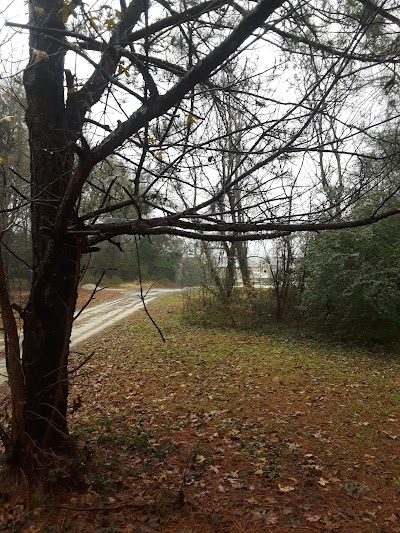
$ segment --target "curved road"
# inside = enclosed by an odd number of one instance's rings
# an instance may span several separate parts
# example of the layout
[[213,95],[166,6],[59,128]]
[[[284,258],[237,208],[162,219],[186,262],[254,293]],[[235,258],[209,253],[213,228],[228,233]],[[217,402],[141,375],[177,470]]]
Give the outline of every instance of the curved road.
[[[82,313],[75,321],[72,333],[70,347],[72,348],[85,341],[90,337],[96,335],[109,326],[136,311],[143,308],[139,291],[121,291],[121,297],[110,301],[88,307]],[[7,377],[4,354],[4,343],[2,338],[0,341],[0,385],[7,381]],[[182,289],[151,289],[147,294],[145,298],[146,304],[158,297],[164,294],[180,291]]]

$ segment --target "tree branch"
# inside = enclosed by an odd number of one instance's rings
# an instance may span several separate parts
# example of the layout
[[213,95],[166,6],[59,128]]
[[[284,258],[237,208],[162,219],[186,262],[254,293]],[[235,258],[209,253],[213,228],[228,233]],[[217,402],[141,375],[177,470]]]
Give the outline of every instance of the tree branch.
[[385,9],[381,6],[377,5],[376,3],[371,0],[358,0],[358,2],[362,4],[369,9],[374,13],[381,15],[384,18],[395,24],[400,27],[400,19],[390,13]]
[[[171,234],[186,236],[197,239],[222,241],[259,240],[280,236],[282,232],[286,233],[345,229],[366,226],[400,214],[400,208],[395,208],[382,213],[355,220],[324,222],[280,223],[273,222],[265,223],[250,222],[242,223],[216,222],[216,223],[197,222],[180,220],[175,217],[156,218],[144,220],[137,220],[123,223],[119,222],[87,226],[83,229],[70,228],[69,233],[83,235],[100,236],[90,240],[90,245],[120,234],[135,235],[147,235],[165,232]],[[274,232],[273,237],[269,236],[264,232]],[[180,230],[186,230],[183,234]],[[221,235],[213,235],[217,232]]]
[[94,164],[104,159],[109,155],[128,138],[143,127],[147,121],[160,116],[179,103],[184,96],[196,85],[206,80],[216,68],[223,64],[240,46],[262,23],[268,17],[283,4],[285,0],[261,0],[259,4],[244,18],[225,40],[204,58],[200,61],[176,83],[174,87],[154,101],[148,110],[144,105],[139,109],[127,120],[121,123],[112,134],[92,150],[91,159]]

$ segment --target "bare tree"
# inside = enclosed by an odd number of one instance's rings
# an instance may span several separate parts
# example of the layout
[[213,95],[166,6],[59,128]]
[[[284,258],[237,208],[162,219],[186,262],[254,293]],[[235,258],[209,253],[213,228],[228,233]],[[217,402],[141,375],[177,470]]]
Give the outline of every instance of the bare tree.
[[[398,61],[398,7],[393,0],[383,8],[368,0],[357,3],[352,13],[343,3],[287,3],[282,0],[261,0],[255,4],[212,0],[191,4],[136,0],[94,4],[88,12],[85,2],[57,0],[29,0],[29,23],[10,23],[16,31],[29,34],[30,60],[24,71],[30,150],[30,200],[34,271],[28,305],[20,312],[25,326],[21,355],[11,301],[1,282],[4,269],[0,268],[0,304],[9,342],[8,360],[13,412],[12,456],[16,464],[38,455],[32,449],[62,449],[68,442],[67,408],[69,343],[82,255],[95,250],[98,242],[114,240],[121,234],[146,235],[165,233],[211,241],[233,242],[275,238],[296,231],[312,231],[365,225],[398,213],[398,209],[373,209],[360,220],[348,216],[357,195],[350,195],[341,203],[341,220],[328,215],[323,203],[309,211],[309,194],[316,184],[301,163],[319,151],[336,151],[358,160],[372,156],[365,151],[363,141],[397,118],[394,112],[383,121],[374,107],[367,105],[357,117],[344,111],[338,119],[345,125],[335,146],[314,137],[315,116],[333,117],[337,91],[351,103],[357,89],[361,98],[369,97],[370,81],[393,70]],[[258,67],[253,71],[261,86],[256,92],[246,91],[258,120],[235,125],[234,132],[218,131],[217,105],[224,105],[224,95],[229,95],[228,105],[240,104],[242,90],[235,84],[221,84],[219,73],[233,61],[240,61],[251,53],[259,55]],[[122,158],[132,171],[129,187],[124,183],[122,200],[107,186],[97,207],[87,208],[79,201],[94,168],[111,156]],[[223,151],[230,153],[238,134],[241,138],[226,179],[220,180],[212,157],[221,151],[221,139],[228,139]],[[296,81],[300,58],[311,50],[320,55],[319,67],[300,88]],[[378,54],[370,48],[368,31],[374,24],[393,35]],[[227,222],[215,206],[225,197],[230,198],[231,221]],[[297,170],[296,186],[287,191],[288,164]],[[106,217],[129,206],[136,213],[130,218]],[[346,93],[348,80],[363,78],[363,84]],[[285,211],[292,205],[290,221]]]

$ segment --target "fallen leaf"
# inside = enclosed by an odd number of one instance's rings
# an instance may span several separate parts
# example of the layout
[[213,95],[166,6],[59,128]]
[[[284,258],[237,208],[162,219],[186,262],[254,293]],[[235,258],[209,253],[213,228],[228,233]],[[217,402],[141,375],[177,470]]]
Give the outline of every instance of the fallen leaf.
[[386,431],[381,431],[381,433],[385,435],[389,438],[393,440],[394,440],[398,439],[399,435],[395,435],[390,433]]
[[345,486],[345,490],[348,495],[353,497],[357,497],[359,494],[365,490],[365,488],[364,486],[355,484],[350,482],[351,483],[346,484]]
[[288,443],[287,445],[289,449],[293,451],[294,450],[299,449],[301,446],[301,444],[293,443]]
[[285,516],[287,516],[293,513],[294,512],[294,508],[292,507],[284,507],[282,511],[282,514]]
[[295,490],[295,487],[288,485],[284,485],[278,484],[279,490],[280,492],[285,493],[290,492]]
[[321,516],[319,515],[310,515],[312,516],[308,516],[307,515],[306,520],[312,523],[317,522],[321,519]]
[[270,510],[265,516],[265,520],[266,524],[270,525],[274,525],[275,524],[279,521],[279,517],[277,513],[272,510]]

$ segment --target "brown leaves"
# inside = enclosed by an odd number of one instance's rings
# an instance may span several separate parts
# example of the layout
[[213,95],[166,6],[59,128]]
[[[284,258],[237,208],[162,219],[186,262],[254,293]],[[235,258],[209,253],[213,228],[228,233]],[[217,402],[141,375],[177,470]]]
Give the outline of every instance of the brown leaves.
[[[369,377],[368,388],[362,385],[361,373],[370,371],[371,361],[363,367],[362,361],[334,353],[332,364],[324,348],[288,341],[231,330],[205,329],[189,326],[175,313],[180,304],[178,297],[170,297],[151,308],[158,323],[168,331],[167,345],[162,346],[143,317],[138,314],[114,328],[103,338],[96,341],[96,358],[90,364],[88,379],[75,385],[82,397],[82,407],[74,416],[79,422],[76,427],[95,443],[95,457],[108,484],[120,476],[122,487],[104,493],[103,501],[119,492],[129,501],[133,491],[139,491],[144,499],[155,502],[141,514],[146,526],[153,517],[162,515],[172,530],[215,531],[218,527],[227,531],[290,531],[352,531],[351,527],[398,528],[396,505],[397,486],[391,481],[398,475],[395,463],[397,441],[374,428],[379,427],[395,436],[395,426],[378,425],[374,419],[380,408],[380,386]],[[137,528],[138,518],[120,513],[121,532],[130,520]],[[182,513],[176,509],[175,500],[183,487],[185,499]],[[354,438],[355,428],[368,434],[368,449],[364,439]],[[385,387],[390,383],[395,391],[394,372],[388,372]],[[393,417],[386,412],[378,416],[388,424]],[[164,453],[163,441],[176,443]],[[361,387],[349,387],[356,375]],[[144,443],[137,437],[144,433],[148,436]],[[106,527],[96,522],[97,530]],[[94,350],[94,340],[87,352]],[[389,408],[387,399],[381,407]],[[359,403],[360,390],[364,395]],[[366,449],[376,456],[365,454]]]

